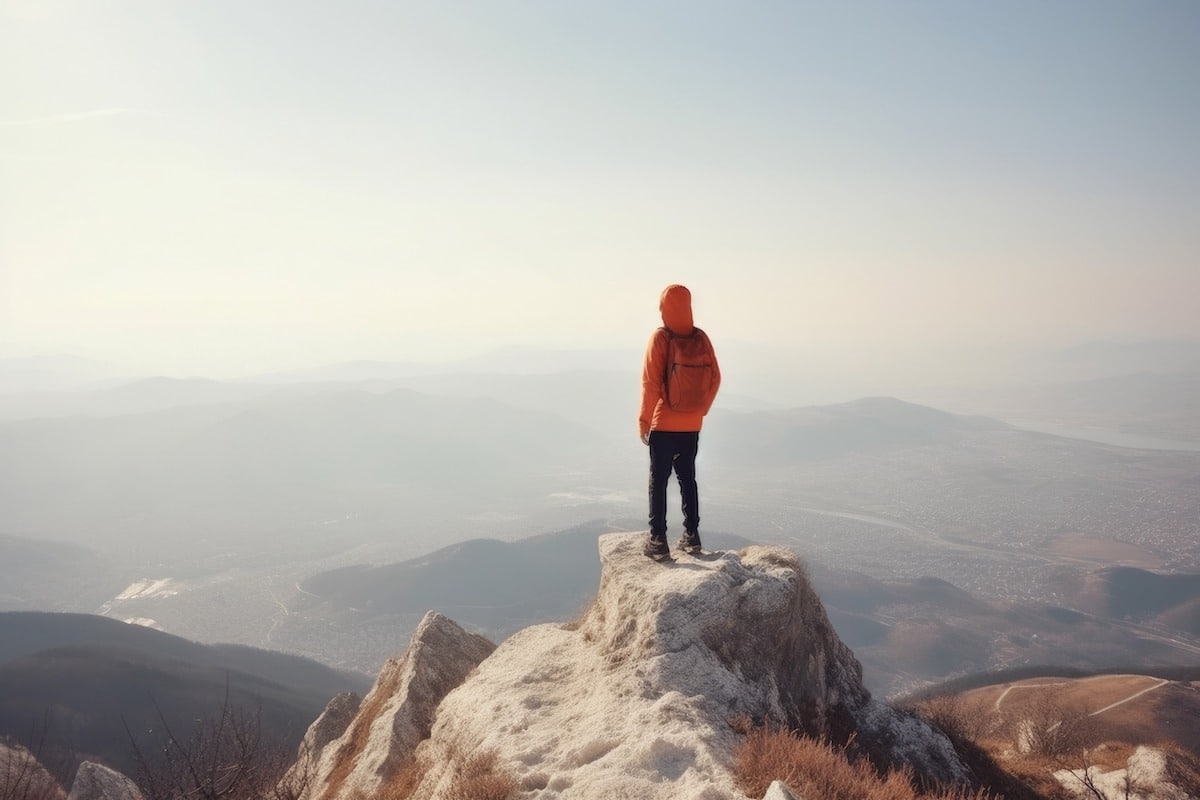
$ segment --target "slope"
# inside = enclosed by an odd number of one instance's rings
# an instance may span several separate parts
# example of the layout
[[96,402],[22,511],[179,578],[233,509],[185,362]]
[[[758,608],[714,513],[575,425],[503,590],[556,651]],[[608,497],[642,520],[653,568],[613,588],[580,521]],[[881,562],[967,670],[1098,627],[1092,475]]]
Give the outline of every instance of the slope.
[[127,723],[140,747],[152,749],[162,731],[159,710],[175,731],[189,732],[194,721],[218,714],[228,692],[231,706],[260,715],[265,737],[294,748],[307,724],[337,692],[363,690],[369,682],[361,675],[334,671],[308,659],[238,646],[204,646],[146,628],[88,615],[37,613],[0,613],[0,733],[23,739],[40,733],[43,727],[59,749],[96,755],[130,775],[136,767],[123,723]]

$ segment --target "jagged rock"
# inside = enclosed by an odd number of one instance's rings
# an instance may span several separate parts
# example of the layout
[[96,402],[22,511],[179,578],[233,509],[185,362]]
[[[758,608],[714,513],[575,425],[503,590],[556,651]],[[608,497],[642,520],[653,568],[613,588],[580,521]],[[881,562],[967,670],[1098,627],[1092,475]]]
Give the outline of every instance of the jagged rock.
[[28,800],[63,800],[66,794],[62,788],[31,752],[22,745],[8,741],[0,740],[0,795]]
[[362,697],[353,692],[344,692],[335,696],[328,704],[320,716],[309,727],[298,749],[297,759],[279,783],[286,796],[303,794],[305,789],[314,776],[326,747],[344,734],[361,707]]
[[803,800],[790,789],[787,785],[780,781],[774,781],[763,796],[762,800]]
[[138,786],[124,774],[100,764],[85,761],[79,766],[67,800],[142,800],[143,796]]
[[612,534],[600,537],[601,579],[596,601],[576,625],[537,625],[520,631],[485,658],[448,657],[462,675],[477,662],[475,671],[445,696],[433,715],[438,691],[416,689],[405,671],[441,662],[431,651],[443,646],[463,648],[464,632],[438,637],[419,631],[406,661],[388,664],[347,733],[324,750],[318,797],[348,797],[356,791],[424,800],[480,796],[472,781],[510,782],[521,797],[539,799],[620,797],[632,800],[743,800],[731,771],[735,749],[744,740],[731,723],[742,717],[844,742],[851,736],[882,764],[911,765],[918,776],[949,783],[964,780],[968,772],[943,734],[872,699],[862,683],[860,663],[836,635],[798,557],[783,548],[751,547],[741,552],[683,556],[674,564],[658,564],[641,555],[643,534]]
[[303,798],[344,798],[375,795],[382,784],[388,782],[412,753],[418,743],[429,735],[436,708],[449,691],[460,684],[469,673],[495,649],[495,645],[479,635],[468,633],[450,619],[430,611],[416,628],[405,656],[386,663],[372,688],[343,732],[323,748],[305,785]]
[[781,548],[752,547],[742,552],[687,557],[667,566],[641,556],[642,534],[613,534],[600,537],[602,576],[596,602],[577,626],[538,625],[514,634],[441,704],[430,738],[417,751],[425,770],[412,797],[435,800],[452,795],[469,756],[494,752],[497,762],[531,798],[741,798],[731,773],[732,754],[740,739],[729,723],[740,715],[842,740],[853,732],[924,774],[947,782],[965,779],[966,770],[943,735],[872,700],[861,682],[861,666],[835,633],[795,554]]

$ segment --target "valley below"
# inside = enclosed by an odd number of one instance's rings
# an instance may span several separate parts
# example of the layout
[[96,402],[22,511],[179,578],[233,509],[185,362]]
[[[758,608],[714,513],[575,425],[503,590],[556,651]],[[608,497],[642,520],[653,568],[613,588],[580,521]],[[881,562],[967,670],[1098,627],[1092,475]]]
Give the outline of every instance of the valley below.
[[[596,538],[604,532],[644,530],[645,453],[620,412],[625,393],[609,376],[492,377],[260,387],[150,383],[131,385],[92,401],[104,414],[80,416],[81,398],[61,402],[73,415],[0,420],[0,497],[7,511],[0,532],[0,609],[94,612],[204,642],[227,642],[287,651],[371,675],[402,650],[421,616],[431,608],[497,641],[532,623],[573,620],[591,600],[599,573]],[[703,432],[699,462],[703,538],[709,549],[736,549],[752,543],[786,546],[806,560],[837,629],[862,660],[871,690],[891,696],[964,674],[1043,663],[1086,668],[1195,664],[1200,656],[1200,592],[1194,585],[1155,608],[1132,602],[1124,582],[1141,581],[1153,596],[1159,580],[1200,575],[1200,451],[1129,448],[1023,430],[992,418],[956,415],[890,398],[867,398],[838,405],[748,412],[717,408]],[[678,526],[678,495],[671,487],[669,518]]]

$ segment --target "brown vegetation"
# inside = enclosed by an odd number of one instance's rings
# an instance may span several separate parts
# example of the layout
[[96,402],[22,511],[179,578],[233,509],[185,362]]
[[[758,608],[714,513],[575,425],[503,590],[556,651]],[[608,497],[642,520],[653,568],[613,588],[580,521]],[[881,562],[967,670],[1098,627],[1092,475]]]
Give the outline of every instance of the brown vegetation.
[[[516,793],[517,783],[514,777],[499,766],[496,751],[480,751],[468,755],[456,746],[445,754],[445,758],[452,766],[453,772],[450,784],[443,796],[447,800],[510,800]],[[409,800],[422,784],[427,772],[427,766],[418,755],[408,759],[381,788],[377,796],[381,800]]]
[[0,738],[0,800],[61,800],[66,796],[63,791],[37,759],[34,753],[15,742]]
[[351,773],[369,740],[370,730],[386,703],[398,689],[400,678],[400,673],[394,660],[388,660],[380,674],[385,683],[377,683],[352,721],[348,738],[342,745],[337,755],[336,765],[326,784],[323,800],[329,800],[339,795],[346,779]]
[[294,776],[292,780],[281,782],[293,757],[280,744],[264,741],[260,708],[248,709],[233,706],[227,686],[224,703],[212,716],[198,719],[190,732],[175,732],[160,708],[158,712],[162,743],[149,753],[137,745],[131,732],[126,727],[138,767],[138,784],[146,800],[174,800],[183,797],[201,800],[293,800],[305,790],[306,773]]
[[377,795],[378,800],[409,800],[420,784],[425,774],[425,768],[417,758],[410,756],[381,787]]
[[459,765],[455,773],[454,779],[446,796],[448,800],[510,800],[516,791],[516,781],[512,776],[498,767],[495,751],[488,751],[473,754],[464,761],[457,761]]
[[[1122,695],[1086,694],[1086,681],[1060,681],[1052,683],[1027,683],[1003,687],[1023,690],[1000,707],[1003,691],[1000,686],[965,694],[938,697],[918,703],[913,710],[946,732],[970,764],[992,788],[1011,798],[1027,791],[1031,797],[1068,800],[1079,796],[1061,785],[1054,773],[1070,773],[1079,781],[1078,790],[1094,800],[1106,800],[1098,784],[1101,774],[1126,768],[1138,746],[1121,736],[1122,725],[1113,725],[1118,715],[1096,715],[1083,702],[1098,697],[1106,703]],[[1166,758],[1168,781],[1194,797],[1200,789],[1200,760],[1175,742],[1137,737],[1133,740],[1162,752]],[[1144,794],[1158,787],[1138,786],[1127,776],[1124,780],[1124,791]],[[1139,687],[1126,681],[1125,695]],[[985,776],[990,770],[998,781],[987,781]],[[1101,684],[1101,688],[1109,692],[1112,687]],[[1111,676],[1106,683],[1116,683]]]
[[985,790],[942,790],[925,793],[914,787],[910,772],[892,769],[880,775],[867,759],[852,760],[845,749],[840,750],[823,741],[796,735],[784,729],[767,725],[755,726],[743,719],[734,724],[746,737],[735,753],[734,773],[739,789],[750,797],[761,798],[774,780],[780,780],[804,797],[818,797],[827,800],[914,800],[918,798],[936,798],[940,800],[984,800],[992,796]]

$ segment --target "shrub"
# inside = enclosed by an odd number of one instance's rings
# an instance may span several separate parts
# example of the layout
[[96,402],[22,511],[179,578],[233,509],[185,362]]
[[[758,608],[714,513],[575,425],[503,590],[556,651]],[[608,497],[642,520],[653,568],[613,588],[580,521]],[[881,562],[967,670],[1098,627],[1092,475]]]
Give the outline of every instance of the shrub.
[[782,728],[767,725],[752,727],[741,719],[734,727],[747,736],[735,753],[735,776],[739,789],[751,797],[762,797],[773,781],[780,780],[803,796],[833,800],[913,800],[919,797],[937,798],[941,800],[985,800],[991,796],[986,790],[918,793],[907,771],[891,770],[880,776],[866,759],[851,761],[845,752],[810,737],[798,736]]
[[[499,767],[496,753],[492,751],[482,751],[467,756],[456,744],[444,756],[453,766],[454,770],[450,785],[445,794],[446,800],[510,800],[515,794],[517,786],[516,780],[508,773]],[[420,756],[411,756],[395,773],[388,782],[382,786],[378,795],[379,800],[408,800],[420,786],[426,775],[427,767]]]
[[474,754],[462,762],[447,793],[448,800],[510,800],[516,791],[516,780],[510,775],[497,767],[497,756],[493,750]]

